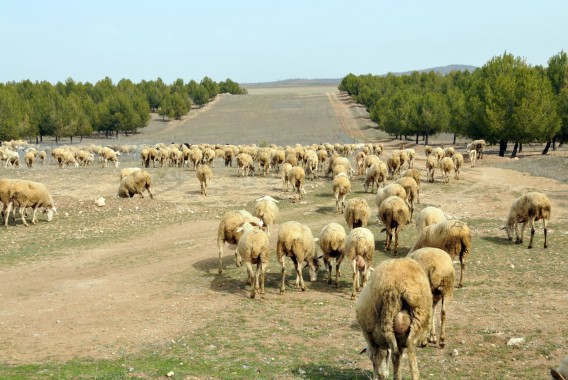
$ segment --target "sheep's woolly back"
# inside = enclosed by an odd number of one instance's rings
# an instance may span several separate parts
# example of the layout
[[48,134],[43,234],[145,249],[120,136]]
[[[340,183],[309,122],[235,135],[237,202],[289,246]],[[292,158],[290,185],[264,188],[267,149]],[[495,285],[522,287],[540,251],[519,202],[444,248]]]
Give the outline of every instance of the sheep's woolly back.
[[461,257],[468,254],[471,249],[471,233],[469,227],[463,222],[456,220],[447,220],[426,227],[424,228],[417,241],[409,252],[425,247],[432,247],[439,248],[447,252],[453,259],[457,256]]
[[196,172],[196,176],[200,182],[200,183],[204,183],[207,184],[211,181],[212,175],[212,171],[210,166],[208,165],[201,165],[197,168]]
[[407,195],[405,190],[403,186],[397,183],[391,183],[383,188],[379,189],[375,197],[375,202],[378,208],[380,204],[387,198],[391,196],[397,196],[403,199],[407,199]]
[[420,172],[416,169],[415,169],[412,168],[407,170],[400,175],[403,177],[410,177],[414,179],[418,186],[419,188],[420,186],[421,181],[420,176]]
[[340,255],[344,252],[347,235],[343,226],[335,222],[331,222],[323,227],[319,235],[319,245],[325,258],[332,257],[336,257]]
[[137,194],[139,194],[143,199],[143,192],[147,190],[151,198],[153,198],[152,189],[152,180],[150,175],[147,171],[143,170],[139,170],[133,172],[129,175],[121,179],[119,186],[118,194],[117,195],[122,198],[130,198]]
[[245,210],[239,210],[237,211],[228,211],[223,217],[220,222],[218,230],[218,243],[223,244],[225,241],[231,244],[236,244],[242,235],[242,231],[236,231],[239,227],[246,223],[251,223],[262,226],[262,221]]
[[344,217],[348,225],[351,229],[355,227],[367,227],[368,221],[370,214],[370,209],[366,200],[360,197],[355,197],[348,201],[345,207],[344,213]]
[[435,298],[443,294],[446,302],[450,301],[453,295],[455,279],[455,271],[451,257],[444,251],[438,248],[426,247],[417,250],[409,254],[407,257],[415,260],[421,264],[428,276],[432,292]]
[[442,210],[432,206],[428,206],[423,209],[417,214],[416,219],[416,227],[419,235],[425,227],[446,220],[445,215]]
[[551,206],[550,201],[545,194],[537,192],[528,192],[513,202],[509,214],[507,224],[509,225],[513,225],[520,222],[525,222],[529,219],[534,219],[536,221],[543,219],[550,220],[551,212]]
[[281,225],[278,233],[277,252],[277,258],[279,262],[282,262],[283,256],[296,256],[299,262],[315,257],[315,244],[311,230],[305,225],[296,221],[290,221]]
[[257,199],[254,208],[254,213],[258,218],[262,220],[264,224],[268,226],[272,226],[275,222],[279,215],[279,209],[276,203],[279,202],[273,198],[269,196],[264,196],[264,197]]
[[141,170],[140,168],[134,167],[130,167],[128,168],[123,168],[120,173],[120,178],[121,180],[125,177],[133,173],[133,172]]
[[396,228],[405,225],[410,219],[410,211],[408,206],[406,202],[401,198],[397,196],[390,196],[381,203],[379,207],[379,217],[387,229],[387,230]]

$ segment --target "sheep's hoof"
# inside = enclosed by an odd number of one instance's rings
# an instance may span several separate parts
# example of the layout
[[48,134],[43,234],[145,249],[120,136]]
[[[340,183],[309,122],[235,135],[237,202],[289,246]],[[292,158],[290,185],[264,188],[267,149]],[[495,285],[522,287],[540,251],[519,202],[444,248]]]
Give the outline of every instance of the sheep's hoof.
[[280,289],[280,295],[283,295],[285,291],[284,289]]
[[253,299],[255,298],[255,293],[254,292],[250,294],[250,298]]
[[218,270],[218,274],[221,274],[219,275],[223,274],[223,269],[219,268]]
[[436,344],[438,343],[437,336],[435,335],[430,335],[428,338],[428,342],[432,344]]
[[354,294],[351,295],[351,300],[355,300],[356,299],[356,295]]
[[532,245],[530,245],[529,244],[528,249],[531,249],[532,247]]
[[458,285],[458,288],[463,288],[464,285],[462,285],[464,284],[460,282]]
[[544,244],[544,248],[547,248],[548,247],[547,244]]
[[441,340],[439,345],[441,349],[445,348],[445,344],[446,345],[444,341]]

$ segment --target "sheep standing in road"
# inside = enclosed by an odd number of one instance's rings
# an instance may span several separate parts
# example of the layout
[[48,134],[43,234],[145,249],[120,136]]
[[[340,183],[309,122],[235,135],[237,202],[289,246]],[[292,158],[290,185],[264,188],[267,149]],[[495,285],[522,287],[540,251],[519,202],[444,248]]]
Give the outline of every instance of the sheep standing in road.
[[367,227],[371,211],[366,200],[360,197],[356,197],[349,200],[346,205],[344,211],[344,217],[350,230],[354,228],[361,227]]
[[254,215],[262,220],[264,226],[266,226],[267,231],[267,235],[270,236],[270,231],[279,215],[279,209],[277,205],[280,202],[269,195],[256,199],[254,209]]
[[347,237],[345,245],[345,254],[350,262],[353,273],[353,285],[351,299],[354,300],[358,291],[365,286],[368,280],[372,265],[375,246],[375,241],[374,236],[370,230],[364,227],[358,227],[353,229],[352,229]]
[[397,196],[390,196],[381,203],[379,207],[379,217],[385,226],[384,230],[386,233],[385,247],[389,252],[392,241],[394,237],[394,255],[396,256],[398,252],[398,239],[400,230],[410,221],[410,211],[406,202],[406,201]]
[[[265,272],[268,265],[269,257],[269,240],[268,236],[262,227],[254,226],[249,223],[245,223],[240,227],[242,234],[237,244],[237,248],[236,252],[239,258],[238,261],[243,261],[247,270],[248,277],[247,282],[251,286],[250,299],[255,298],[256,293],[260,294],[260,298],[264,298],[264,294]],[[253,264],[256,264],[256,270],[253,271]]]
[[351,189],[351,183],[349,178],[346,173],[341,173],[334,177],[332,184],[334,195],[336,202],[336,213],[343,213],[345,209],[345,200],[346,196],[350,193]]
[[206,190],[208,185],[211,181],[212,175],[212,171],[210,166],[206,164],[202,165],[199,165],[196,171],[196,176],[200,184],[201,192],[201,194],[206,196],[207,195]]
[[[262,221],[245,210],[241,210],[237,211],[228,211],[222,218],[218,228],[217,239],[217,243],[219,251],[219,264],[218,273],[223,274],[223,268],[222,259],[224,251],[224,247],[225,243],[233,244],[237,244],[243,232],[240,228],[246,223],[258,226],[262,226]],[[241,261],[236,251],[235,252],[236,267],[241,267]]]

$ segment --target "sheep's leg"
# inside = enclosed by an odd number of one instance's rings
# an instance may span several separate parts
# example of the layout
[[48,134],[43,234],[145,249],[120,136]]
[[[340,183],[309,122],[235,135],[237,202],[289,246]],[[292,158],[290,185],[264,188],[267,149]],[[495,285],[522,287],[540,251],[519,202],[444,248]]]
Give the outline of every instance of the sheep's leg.
[[353,285],[351,299],[355,301],[356,295],[356,291],[358,287],[358,272],[356,262],[357,262],[357,258],[356,255],[352,261],[351,260],[351,264],[353,275]]
[[463,258],[460,258],[460,279],[458,287],[463,287],[464,280],[465,266],[465,257],[461,257]]
[[445,336],[446,336],[445,332],[446,312],[446,306],[444,297],[442,294],[441,303],[441,310],[440,314],[441,316],[440,337],[440,347],[443,348],[445,347]]
[[281,272],[282,276],[280,290],[280,294],[283,294],[285,290],[285,263],[283,258],[282,257],[281,266],[282,264],[282,268]]
[[369,355],[373,364],[374,378],[377,379],[388,379],[389,372],[390,351],[386,349],[374,348],[374,352],[370,351]]
[[39,207],[37,205],[33,208],[32,217],[32,224],[37,224],[37,211]]
[[394,229],[394,256],[397,256],[398,250],[398,243],[399,231],[398,227]]
[[223,261],[222,256],[223,258],[223,253],[224,241],[222,240],[218,240],[219,256],[219,264],[218,273],[221,274],[223,273]]
[[429,343],[436,344],[437,342],[435,317],[436,313],[436,308],[438,301],[434,299],[432,307],[432,314],[430,320],[430,331],[429,335],[428,340]]
[[[340,269],[339,270],[340,264],[341,263],[337,258],[336,260],[336,270],[335,275],[336,273],[335,281],[335,285],[337,289],[339,285],[339,283]],[[330,277],[331,275],[331,264],[330,266]]]
[[236,267],[240,267],[242,264],[242,258],[238,250],[238,245],[237,248],[235,251],[235,253]]
[[13,206],[13,202],[11,200],[6,207],[5,205],[5,210],[4,221],[5,227],[7,227],[9,219],[9,215],[11,210]]
[[[391,357],[393,365],[393,379],[396,380],[402,380],[400,369],[400,358],[401,360],[402,353],[398,351],[392,350],[391,355]],[[411,378],[414,380],[414,377]]]
[[[530,237],[530,239],[528,247],[529,249],[532,248],[532,245],[535,232],[534,225],[534,219],[530,219],[529,221],[531,234]],[[524,223],[523,226],[524,228]]]
[[26,227],[30,227],[25,219],[25,207],[20,206],[19,212],[23,223]]
[[388,252],[390,249],[391,231],[390,232],[388,228],[387,227],[386,232],[385,248]]
[[295,267],[297,276],[296,281],[296,288],[300,287],[302,291],[305,291],[305,286],[302,274],[302,269],[301,264],[296,258],[294,261],[294,265]]
[[525,224],[527,223],[523,222],[519,235],[519,228],[518,221],[515,225],[516,241],[517,244],[522,243],[524,235]]
[[324,258],[325,265],[328,271],[328,284],[331,284],[332,270],[331,258],[329,261],[325,259]]
[[543,218],[544,234],[544,248],[547,248],[547,234],[546,219]]
[[256,273],[252,271],[252,263],[248,261],[245,264],[245,265],[247,272],[247,285],[251,285],[250,298],[255,298]]
[[[260,265],[260,291],[259,289],[260,297],[263,298],[264,298],[265,292],[264,288],[265,280],[265,272],[267,264],[268,263],[262,263],[262,262],[258,265]],[[257,278],[257,282],[258,284],[258,280]]]

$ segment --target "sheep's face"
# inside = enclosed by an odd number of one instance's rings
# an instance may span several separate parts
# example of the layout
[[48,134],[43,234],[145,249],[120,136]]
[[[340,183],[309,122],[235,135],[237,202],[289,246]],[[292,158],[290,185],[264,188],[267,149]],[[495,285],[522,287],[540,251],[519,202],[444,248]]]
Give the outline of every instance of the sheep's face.
[[46,212],[47,221],[52,221],[53,217],[53,216],[56,212],[55,206],[51,208],[47,208],[45,212]]

